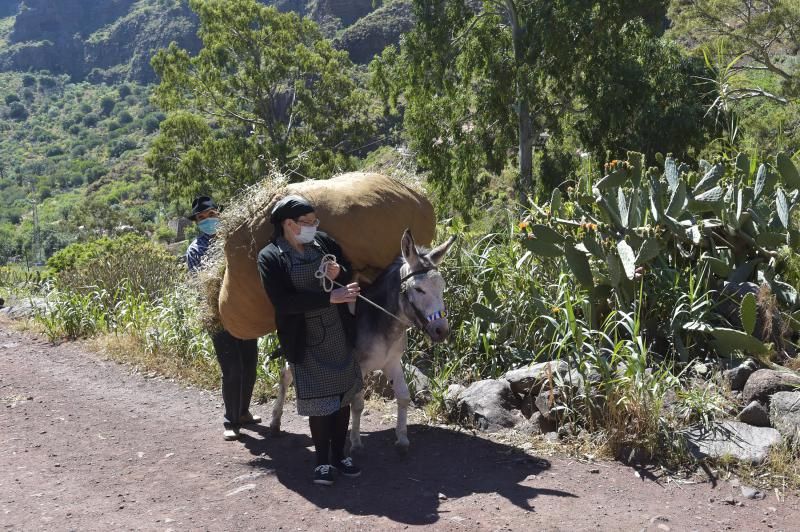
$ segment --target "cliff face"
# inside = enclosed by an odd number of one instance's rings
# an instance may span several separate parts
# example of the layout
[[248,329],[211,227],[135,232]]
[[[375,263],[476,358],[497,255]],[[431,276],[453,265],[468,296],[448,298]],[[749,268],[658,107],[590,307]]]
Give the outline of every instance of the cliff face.
[[353,62],[363,64],[369,62],[372,58],[381,53],[386,46],[398,43],[402,34],[411,30],[414,24],[410,0],[398,0],[362,17],[345,30],[335,41],[338,48],[347,50]]
[[[126,80],[145,82],[155,81],[155,75],[150,66],[150,59],[155,52],[173,41],[194,54],[202,45],[196,36],[197,18],[188,7],[188,0],[0,0],[0,17],[16,16],[6,46],[0,49],[0,70],[42,70],[68,74],[75,80],[116,82]],[[372,0],[258,0],[284,11],[293,11],[318,21],[329,36],[341,33],[338,45],[349,52],[355,62],[367,62],[387,45],[398,41],[400,33],[409,28],[408,20],[394,15],[408,8],[406,2],[400,1],[376,10]],[[384,16],[390,10],[392,17]],[[393,27],[380,27],[389,23]],[[348,34],[350,27],[356,30]]]

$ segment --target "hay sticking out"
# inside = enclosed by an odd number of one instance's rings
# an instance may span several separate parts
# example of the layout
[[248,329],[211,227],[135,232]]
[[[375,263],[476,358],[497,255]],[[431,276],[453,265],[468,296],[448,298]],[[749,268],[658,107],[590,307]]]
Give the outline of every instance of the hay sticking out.
[[203,259],[201,267],[190,283],[202,296],[199,312],[201,322],[208,331],[219,331],[222,327],[218,302],[226,267],[224,251],[225,242],[232,233],[251,220],[267,206],[275,195],[289,182],[284,174],[276,171],[263,180],[242,190],[241,192],[229,199],[220,214],[220,222],[216,236]]

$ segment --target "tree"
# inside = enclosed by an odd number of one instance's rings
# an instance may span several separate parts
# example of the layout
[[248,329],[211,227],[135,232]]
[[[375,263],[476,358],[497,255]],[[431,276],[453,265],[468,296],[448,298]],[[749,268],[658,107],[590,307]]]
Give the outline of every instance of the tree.
[[116,100],[110,96],[107,95],[102,98],[100,103],[103,116],[109,116],[114,109],[116,105]]
[[455,186],[465,197],[469,196],[476,170],[485,167],[496,172],[506,162],[508,149],[516,145],[519,174],[518,187],[522,196],[532,192],[533,144],[544,131],[557,129],[560,120],[576,103],[572,95],[574,78],[579,74],[586,59],[593,57],[601,42],[606,47],[623,42],[619,31],[627,22],[641,17],[661,21],[665,12],[665,1],[625,0],[484,0],[478,8],[469,0],[415,0],[412,5],[419,25],[407,35],[399,52],[391,48],[372,64],[373,84],[384,96],[391,109],[400,101],[405,101],[405,127],[421,162],[431,169],[435,182],[447,190]]
[[156,102],[169,113],[148,156],[148,162],[173,195],[182,196],[210,187],[226,194],[264,177],[269,166],[273,164],[289,173],[294,181],[306,176],[322,177],[351,166],[350,152],[371,134],[366,93],[353,82],[353,68],[345,52],[335,50],[312,22],[293,13],[283,13],[252,0],[191,0],[190,4],[200,17],[199,35],[204,46],[195,57],[173,45],[155,55],[152,65],[162,80],[155,91]]
[[716,69],[720,106],[748,99],[767,99],[785,106],[800,99],[800,76],[798,72],[796,57],[800,47],[800,0],[685,0],[675,4],[671,13],[684,33],[688,35],[701,46],[706,46],[715,41],[722,41],[725,54],[722,65]]
[[622,42],[605,47],[600,43],[595,54],[585,59],[580,74],[575,77],[574,87],[584,109],[574,117],[574,127],[583,146],[593,151],[598,160],[603,160],[607,151],[619,157],[629,150],[641,151],[649,161],[658,152],[664,154],[671,153],[685,160],[697,154],[707,141],[714,128],[713,120],[705,115],[712,99],[698,80],[706,73],[703,61],[697,58],[684,55],[676,44],[662,39],[655,39],[636,22],[631,22],[621,30]]

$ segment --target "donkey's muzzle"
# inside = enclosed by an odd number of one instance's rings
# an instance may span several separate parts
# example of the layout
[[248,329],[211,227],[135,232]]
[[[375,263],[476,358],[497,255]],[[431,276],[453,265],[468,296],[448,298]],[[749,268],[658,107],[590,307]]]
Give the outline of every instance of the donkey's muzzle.
[[449,323],[445,317],[429,322],[425,330],[428,335],[433,342],[437,343],[445,341],[449,335],[450,331]]

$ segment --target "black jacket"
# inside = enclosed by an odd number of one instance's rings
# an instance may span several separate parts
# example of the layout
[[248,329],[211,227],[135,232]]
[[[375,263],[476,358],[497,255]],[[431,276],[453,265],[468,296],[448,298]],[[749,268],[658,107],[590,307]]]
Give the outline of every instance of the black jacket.
[[[277,332],[283,353],[288,361],[294,363],[301,363],[305,350],[306,335],[305,312],[320,309],[330,305],[330,294],[323,291],[299,291],[294,288],[290,275],[291,260],[287,252],[282,251],[278,245],[273,241],[261,250],[258,256],[258,268],[262,283],[275,310]],[[333,254],[342,268],[336,282],[346,285],[352,277],[351,265],[345,258],[339,245],[325,233],[318,231],[313,242],[323,254]],[[355,344],[355,320],[345,304],[338,304],[339,311],[348,342],[351,347]]]

